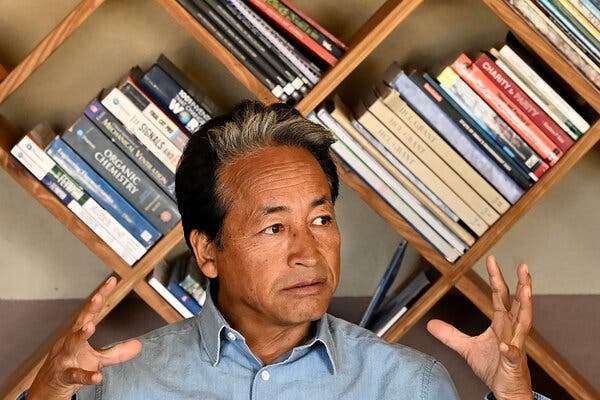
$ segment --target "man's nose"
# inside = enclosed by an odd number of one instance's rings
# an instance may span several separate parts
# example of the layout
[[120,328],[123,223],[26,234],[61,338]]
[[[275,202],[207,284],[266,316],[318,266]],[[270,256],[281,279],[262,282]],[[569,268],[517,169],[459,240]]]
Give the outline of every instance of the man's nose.
[[318,245],[316,238],[308,227],[299,229],[295,229],[289,234],[291,235],[289,244],[288,265],[293,266],[304,266],[311,267],[317,265],[319,256]]

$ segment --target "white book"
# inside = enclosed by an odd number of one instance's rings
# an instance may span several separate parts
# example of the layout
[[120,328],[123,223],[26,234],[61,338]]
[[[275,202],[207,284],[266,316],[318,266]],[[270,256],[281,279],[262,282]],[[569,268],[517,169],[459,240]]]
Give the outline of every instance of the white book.
[[152,287],[178,312],[185,318],[193,317],[193,314],[169,291],[165,285],[168,281],[168,277],[169,267],[163,259],[154,269],[152,274],[147,283]]

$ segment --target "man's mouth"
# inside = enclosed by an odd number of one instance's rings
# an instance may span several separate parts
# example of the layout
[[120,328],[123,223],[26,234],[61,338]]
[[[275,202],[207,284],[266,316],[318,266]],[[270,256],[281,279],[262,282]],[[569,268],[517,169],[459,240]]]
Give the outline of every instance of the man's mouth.
[[285,290],[292,293],[300,295],[306,295],[315,294],[319,293],[323,289],[326,279],[322,278],[312,279],[303,281],[296,283],[291,286],[287,287]]

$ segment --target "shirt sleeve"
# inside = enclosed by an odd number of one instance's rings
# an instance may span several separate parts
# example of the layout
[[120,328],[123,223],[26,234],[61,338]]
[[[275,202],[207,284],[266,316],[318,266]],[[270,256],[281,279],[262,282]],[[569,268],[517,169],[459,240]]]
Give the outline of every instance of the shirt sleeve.
[[[28,394],[28,390],[26,390],[22,392],[15,400],[26,400]],[[76,395],[73,395],[72,398],[72,400],[76,400]]]
[[429,376],[428,382],[427,382],[420,398],[424,400],[438,400],[442,399],[447,400],[459,400],[459,396],[453,382],[444,366],[439,361],[433,361]]
[[81,388],[75,395],[72,400],[102,400],[102,395],[98,385],[86,385],[81,387]]
[[[534,392],[533,393],[533,399],[536,400],[550,400],[550,399],[538,393]],[[492,392],[489,392],[484,399],[485,400],[497,400]]]

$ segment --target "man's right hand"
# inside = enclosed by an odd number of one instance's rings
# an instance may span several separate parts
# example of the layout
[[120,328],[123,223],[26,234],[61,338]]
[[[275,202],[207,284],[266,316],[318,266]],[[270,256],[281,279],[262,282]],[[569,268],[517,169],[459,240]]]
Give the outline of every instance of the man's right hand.
[[32,383],[27,399],[32,400],[42,399],[47,400],[69,400],[84,385],[98,384],[102,379],[100,368],[124,362],[133,358],[141,351],[142,345],[140,341],[133,339],[104,350],[96,350],[89,345],[88,340],[95,331],[94,317],[101,311],[109,295],[116,286],[116,278],[111,277],[85,305],[69,332],[58,340],[54,345]]

